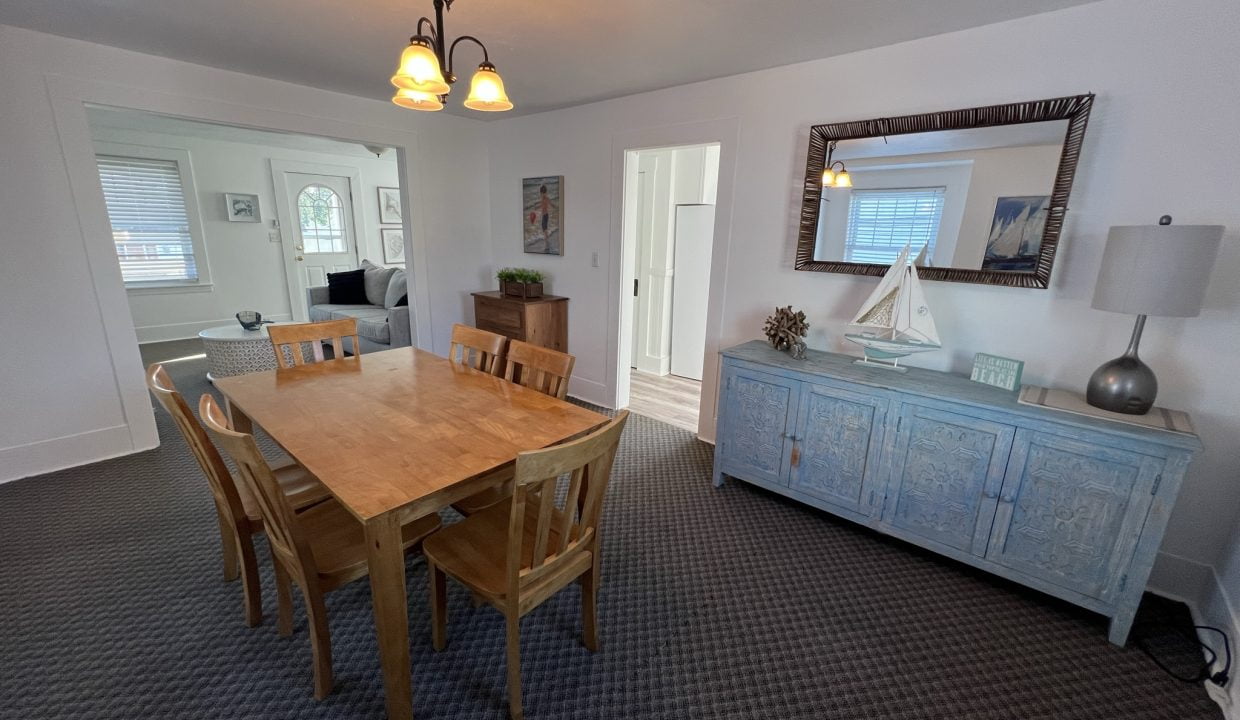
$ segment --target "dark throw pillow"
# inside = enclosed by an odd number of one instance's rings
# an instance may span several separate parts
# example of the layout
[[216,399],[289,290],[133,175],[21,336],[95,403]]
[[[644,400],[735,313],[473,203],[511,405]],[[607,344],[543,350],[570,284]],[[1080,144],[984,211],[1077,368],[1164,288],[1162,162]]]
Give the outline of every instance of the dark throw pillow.
[[329,303],[343,305],[367,305],[368,301],[365,291],[364,276],[364,270],[359,270],[346,271],[327,274],[329,294]]

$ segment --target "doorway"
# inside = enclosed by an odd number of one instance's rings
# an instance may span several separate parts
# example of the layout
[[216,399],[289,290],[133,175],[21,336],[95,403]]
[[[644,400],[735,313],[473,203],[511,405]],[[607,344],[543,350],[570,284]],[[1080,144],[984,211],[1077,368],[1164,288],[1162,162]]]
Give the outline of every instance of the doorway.
[[[283,251],[288,293],[294,320],[308,321],[307,288],[327,285],[327,274],[353,269],[359,266],[357,234],[361,221],[355,216],[354,188],[360,185],[360,173],[354,168],[322,166],[316,168],[308,164],[271,160],[272,175],[280,224],[292,242],[285,245]],[[322,172],[308,172],[315,168]]]
[[623,209],[623,242],[632,248],[633,264],[623,269],[628,286],[633,287],[625,316],[632,318],[628,357],[620,357],[620,368],[631,372],[628,396],[619,398],[621,407],[697,432],[703,372],[716,199],[719,173],[720,143],[635,150],[626,152]]

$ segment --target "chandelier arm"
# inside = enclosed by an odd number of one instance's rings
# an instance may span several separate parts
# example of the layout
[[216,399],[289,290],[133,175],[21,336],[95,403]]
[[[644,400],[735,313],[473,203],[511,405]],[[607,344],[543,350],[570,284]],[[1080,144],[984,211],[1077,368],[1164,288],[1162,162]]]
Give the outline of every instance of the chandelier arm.
[[475,37],[470,35],[462,35],[454,40],[451,45],[448,54],[448,58],[447,69],[449,74],[453,73],[454,62],[453,59],[455,50],[458,44],[466,40],[471,41],[479,46],[482,50],[484,54],[484,64],[490,65],[489,58],[489,54],[485,45]]
[[[417,33],[411,41],[415,38],[426,38],[431,40],[432,47],[438,44],[438,34],[435,25],[429,18],[422,16],[417,23]],[[423,30],[424,24],[428,26],[427,31]]]

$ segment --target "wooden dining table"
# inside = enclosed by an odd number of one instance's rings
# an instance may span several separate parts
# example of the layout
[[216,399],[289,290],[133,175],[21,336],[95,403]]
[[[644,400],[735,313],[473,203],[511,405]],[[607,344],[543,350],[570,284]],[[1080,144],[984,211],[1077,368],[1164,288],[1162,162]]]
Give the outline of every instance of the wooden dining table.
[[402,348],[294,367],[217,379],[214,386],[226,399],[234,429],[248,433],[256,423],[327,488],[336,499],[364,525],[376,629],[389,719],[412,719],[412,683],[402,526],[486,488],[500,469],[515,463],[516,454],[574,439],[605,424],[605,416],[417,349]]

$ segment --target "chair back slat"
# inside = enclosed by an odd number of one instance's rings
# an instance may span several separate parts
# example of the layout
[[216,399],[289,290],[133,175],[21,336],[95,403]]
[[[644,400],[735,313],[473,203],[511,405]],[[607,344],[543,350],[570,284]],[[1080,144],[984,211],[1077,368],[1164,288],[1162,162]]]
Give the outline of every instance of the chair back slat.
[[449,356],[450,360],[489,374],[499,375],[503,364],[508,340],[505,336],[458,323],[453,325]]
[[234,480],[217,448],[193,414],[183,397],[178,391],[164,367],[158,363],[154,363],[147,368],[146,379],[149,390],[171,417],[187,443],[195,459],[206,476],[213,498],[220,513],[234,526],[247,517]]
[[[622,410],[607,425],[585,437],[559,446],[518,454],[510,514],[507,567],[510,591],[516,592],[574,560],[577,554],[589,551],[596,546],[602,502],[628,413]],[[531,553],[527,562],[525,556],[526,520],[534,522]],[[568,486],[562,506],[556,503],[557,489],[563,476],[568,476]]]
[[[268,333],[272,343],[278,366],[285,369],[311,362],[320,362],[324,360],[323,341],[331,340],[334,358],[344,358],[343,338],[350,337],[354,355],[360,355],[356,318],[344,318],[329,321],[268,326]],[[310,352],[310,358],[305,357],[307,348]]]
[[504,375],[505,379],[559,399],[565,399],[575,360],[573,355],[519,341],[514,339],[508,346]]
[[203,394],[200,400],[199,413],[207,430],[218,445],[231,457],[238,468],[238,474],[247,485],[258,506],[270,548],[285,569],[306,587],[308,583],[317,579],[317,567],[307,539],[303,534],[292,507],[252,436],[232,430],[226,415],[210,394]]

